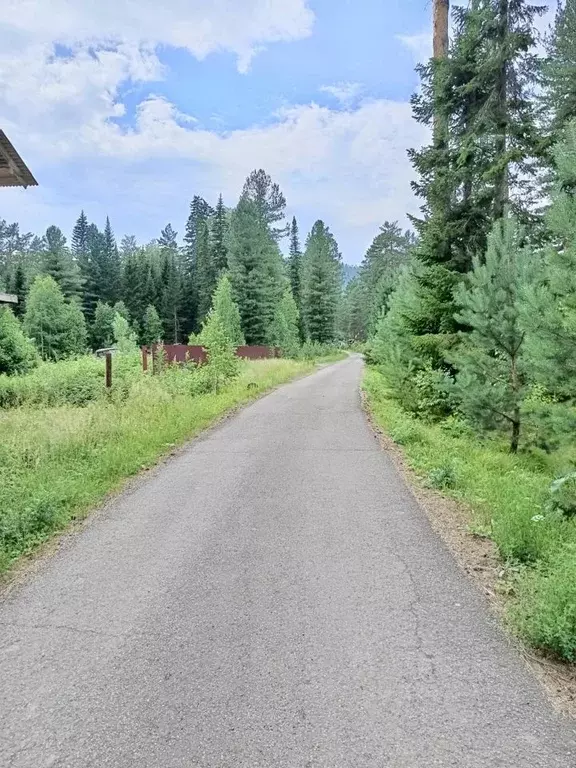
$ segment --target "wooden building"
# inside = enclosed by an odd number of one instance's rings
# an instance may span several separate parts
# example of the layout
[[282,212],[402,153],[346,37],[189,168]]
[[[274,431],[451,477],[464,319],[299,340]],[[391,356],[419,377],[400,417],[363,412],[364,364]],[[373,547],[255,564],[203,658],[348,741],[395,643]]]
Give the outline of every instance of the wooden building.
[[0,129],[0,187],[22,187],[37,186],[37,182],[32,174],[4,132]]

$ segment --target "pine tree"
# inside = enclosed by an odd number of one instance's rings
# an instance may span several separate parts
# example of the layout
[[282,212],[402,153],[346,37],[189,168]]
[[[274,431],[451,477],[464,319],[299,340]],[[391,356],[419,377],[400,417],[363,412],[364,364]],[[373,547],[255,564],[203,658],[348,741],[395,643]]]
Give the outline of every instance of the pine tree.
[[75,299],[80,300],[82,293],[82,280],[79,268],[73,260],[66,246],[66,239],[60,229],[55,226],[49,226],[45,236],[47,248],[43,258],[42,273],[49,275],[55,280],[60,287],[66,299]]
[[158,313],[156,309],[153,305],[149,305],[146,309],[143,321],[142,340],[145,345],[151,345],[160,342],[163,337],[163,326]]
[[216,269],[219,274],[228,268],[228,251],[226,241],[228,228],[227,213],[223,201],[222,195],[220,194],[213,218],[211,232],[211,244],[212,260]]
[[239,308],[233,298],[231,282],[227,274],[223,274],[219,280],[213,298],[212,307],[217,314],[221,321],[226,335],[235,347],[242,346],[245,342],[241,325],[241,318]]
[[77,339],[71,327],[71,322],[79,322],[79,317],[72,306],[66,303],[63,293],[52,277],[48,276],[39,276],[34,281],[29,291],[23,325],[25,333],[34,340],[43,359],[59,359],[78,352],[76,343]]
[[270,336],[271,343],[282,351],[283,356],[288,357],[292,357],[296,356],[300,347],[300,320],[298,308],[292,292],[292,288],[287,287],[284,292],[281,300],[278,305],[275,313]]
[[260,220],[268,229],[270,235],[276,242],[285,237],[289,229],[285,226],[274,226],[285,219],[286,200],[277,183],[272,182],[271,178],[263,169],[253,170],[247,178],[243,189],[242,196],[250,200],[255,204]]
[[0,374],[22,374],[27,372],[37,364],[38,356],[33,343],[26,337],[18,320],[9,308],[0,308]]
[[307,239],[306,250],[303,258],[302,281],[302,301],[304,325],[307,337],[316,342],[329,343],[334,341],[336,334],[336,325],[338,306],[341,296],[341,259],[335,239],[323,222],[319,220],[314,225]]
[[242,328],[247,344],[256,345],[268,343],[274,314],[283,289],[283,268],[281,255],[267,228],[263,222],[255,203],[243,196],[232,216],[229,243],[230,278],[235,300],[238,304],[242,320]]
[[485,261],[475,258],[474,267],[466,282],[458,287],[456,299],[460,309],[457,320],[472,330],[461,334],[462,346],[452,354],[458,369],[455,388],[462,411],[486,429],[508,426],[511,435],[510,446],[512,453],[518,450],[521,431],[521,408],[527,392],[527,381],[524,357],[524,345],[525,333],[521,325],[520,317],[523,289],[531,280],[531,260],[527,251],[521,247],[522,235],[515,221],[510,218],[497,222],[490,236]]
[[113,324],[116,312],[109,304],[99,301],[96,306],[95,310],[94,321],[91,330],[91,338],[93,349],[102,349],[109,348],[113,345],[114,339]]
[[217,279],[217,271],[212,258],[212,253],[210,245],[210,235],[207,221],[201,224],[197,235],[196,242],[195,287],[197,295],[197,317],[199,321],[203,320],[210,310],[211,302]]

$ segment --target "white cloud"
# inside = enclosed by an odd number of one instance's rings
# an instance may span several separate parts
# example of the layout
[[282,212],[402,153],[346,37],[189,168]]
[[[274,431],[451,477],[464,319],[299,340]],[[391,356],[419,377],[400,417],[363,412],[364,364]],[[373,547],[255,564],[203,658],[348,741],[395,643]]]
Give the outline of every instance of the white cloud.
[[432,31],[428,29],[422,32],[410,35],[398,35],[395,37],[409,49],[413,56],[415,63],[422,63],[428,61],[432,55]]
[[346,107],[351,105],[363,91],[363,87],[360,83],[346,82],[341,82],[330,85],[321,86],[320,91],[329,94],[341,104]]

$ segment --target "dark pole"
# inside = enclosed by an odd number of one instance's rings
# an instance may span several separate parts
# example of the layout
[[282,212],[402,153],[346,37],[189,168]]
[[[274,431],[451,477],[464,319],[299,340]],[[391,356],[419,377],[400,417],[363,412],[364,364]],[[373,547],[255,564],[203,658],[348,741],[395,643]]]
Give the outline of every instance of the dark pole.
[[147,373],[148,367],[148,349],[146,346],[142,346],[141,350],[142,354],[142,363],[143,371]]
[[108,351],[105,356],[106,370],[105,377],[106,375],[106,389],[110,390],[112,386],[112,354]]

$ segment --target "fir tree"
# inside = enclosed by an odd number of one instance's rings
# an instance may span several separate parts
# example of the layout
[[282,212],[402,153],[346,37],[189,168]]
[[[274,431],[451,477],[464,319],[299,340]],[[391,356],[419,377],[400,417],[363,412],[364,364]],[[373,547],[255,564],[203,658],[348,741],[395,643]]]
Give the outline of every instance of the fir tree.
[[253,170],[247,178],[243,189],[242,196],[252,201],[255,205],[260,220],[267,228],[272,238],[277,241],[285,237],[288,231],[286,226],[275,226],[285,219],[286,200],[279,187],[264,170]]
[[66,246],[66,239],[59,228],[55,226],[49,226],[45,236],[47,247],[43,260],[42,269],[43,274],[50,275],[60,287],[66,299],[75,299],[80,300],[82,293],[82,280],[79,268],[73,260]]
[[228,251],[226,241],[228,226],[226,210],[224,206],[222,195],[220,194],[213,218],[211,232],[211,245],[212,261],[217,272],[220,273],[228,268]]
[[180,336],[180,332],[182,320],[182,312],[181,308],[182,302],[182,282],[175,255],[169,251],[165,256],[161,272],[162,291],[161,300],[161,317],[164,329],[164,338],[174,343],[178,343]]
[[560,138],[563,130],[567,124],[576,118],[576,0],[565,0],[564,4],[558,4],[553,30],[547,38],[547,59],[543,68],[544,104],[547,114],[551,139]]
[[9,308],[3,307],[0,311],[0,374],[22,374],[27,372],[37,364],[37,353],[33,343],[26,337],[18,320]]
[[88,258],[89,245],[88,241],[89,237],[88,232],[89,223],[83,209],[80,215],[76,222],[72,232],[71,247],[72,252],[76,261],[83,271],[85,268],[85,263]]
[[237,304],[233,299],[231,282],[227,274],[223,274],[220,278],[214,293],[212,307],[219,317],[224,329],[226,336],[232,343],[236,347],[244,345],[245,341],[242,331],[240,311]]
[[183,272],[182,311],[184,318],[184,330],[186,334],[199,328],[198,305],[199,296],[196,283],[197,246],[199,235],[204,226],[215,212],[205,199],[195,195],[190,205],[190,213],[186,223],[182,256]]
[[572,399],[576,392],[576,357],[573,352],[576,347],[576,120],[567,125],[565,140],[555,146],[553,153],[557,176],[552,205],[547,216],[547,223],[555,244],[547,247],[538,281],[527,291],[523,319],[528,332],[527,351],[532,373],[538,382],[562,400]]
[[283,356],[288,357],[293,357],[297,355],[300,345],[300,332],[299,313],[297,305],[290,287],[287,287],[284,292],[282,298],[277,307],[272,325],[270,337],[271,343],[282,351]]
[[131,235],[126,235],[122,238],[119,251],[121,259],[121,263],[125,263],[127,259],[135,255],[138,250],[137,242],[135,236]]
[[301,284],[302,262],[302,254],[299,237],[299,233],[297,221],[294,216],[290,226],[290,245],[288,261],[288,274],[292,290],[292,293],[297,305],[299,312],[301,311]]
[[114,235],[111,226],[109,218],[107,216],[103,236],[102,247],[101,292],[100,297],[112,304],[120,298],[121,274],[121,266],[119,254]]
[[520,320],[523,287],[530,281],[530,259],[526,250],[521,247],[521,234],[515,221],[510,218],[497,222],[490,236],[485,261],[475,258],[474,267],[466,282],[458,287],[456,299],[460,309],[457,320],[472,330],[461,334],[463,344],[453,355],[458,371],[455,387],[462,411],[486,429],[507,425],[511,433],[510,446],[512,453],[518,450],[521,431],[521,408],[527,392],[527,381],[523,351],[525,335]]
[[248,345],[267,344],[277,303],[280,299],[283,287],[283,269],[281,256],[278,249],[260,215],[256,204],[243,195],[232,216],[229,243],[230,278],[234,297],[238,304],[242,321],[242,329]]
[[207,221],[205,221],[200,226],[196,241],[195,287],[197,295],[197,316],[199,321],[202,321],[207,315],[211,305],[212,295],[214,291],[217,279],[217,271],[212,258],[212,253],[210,245],[210,235]]
[[149,305],[146,309],[143,320],[142,339],[143,343],[150,346],[161,341],[163,336],[163,326],[157,310],[153,305]]
[[304,325],[307,337],[316,342],[325,343],[333,342],[335,338],[338,306],[341,296],[341,259],[336,242],[330,231],[322,221],[316,221],[307,239],[306,250],[303,258],[302,301]]
[[25,306],[27,287],[27,282],[25,272],[23,266],[20,264],[16,266],[10,285],[10,292],[14,294],[18,297],[18,303],[13,310],[16,317],[20,319],[23,317],[25,310]]
[[167,251],[171,253],[176,253],[178,249],[177,240],[177,231],[176,233],[169,222],[165,228],[161,230],[161,234],[158,240],[158,244],[160,247],[162,252]]

